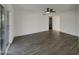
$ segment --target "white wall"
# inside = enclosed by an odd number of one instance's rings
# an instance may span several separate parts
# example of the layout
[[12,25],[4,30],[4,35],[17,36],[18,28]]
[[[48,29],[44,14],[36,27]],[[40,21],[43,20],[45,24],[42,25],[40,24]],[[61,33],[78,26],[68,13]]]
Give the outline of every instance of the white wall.
[[[43,31],[47,31],[48,29],[48,23],[49,25],[48,21],[49,23],[49,18],[48,17],[43,15],[41,17],[40,12],[36,12],[24,10],[13,10],[15,11],[14,14],[14,32],[15,36],[18,36],[30,34]],[[65,11],[64,12],[57,15],[55,15],[54,20],[54,29],[59,31],[73,35],[78,36],[78,33],[77,29],[78,31],[77,22],[77,10],[75,9],[71,10]]]
[[71,10],[60,14],[60,26],[61,32],[67,33],[73,35],[78,36],[77,29],[77,15],[76,11],[78,10]]
[[43,31],[47,31],[48,29],[48,17],[40,14],[40,12],[32,12],[28,11],[24,10],[26,11],[22,10],[15,10],[14,15],[14,23],[15,29],[14,27],[15,32],[14,30],[15,34],[15,36],[18,36],[30,34]]
[[[48,15],[39,14],[41,13],[39,12],[32,12],[24,10],[15,10],[14,15],[14,23],[15,29],[14,27],[15,32],[14,30],[15,34],[15,36],[18,36],[30,34],[40,32],[49,30],[49,19]],[[55,16],[54,14],[53,21],[53,26],[54,30],[55,30],[59,31],[60,29],[60,16],[56,14]]]
[[[48,30],[48,26],[49,22],[48,24],[49,21],[48,16],[47,16],[42,15],[41,17],[40,13],[34,12],[30,12],[19,10],[18,11],[16,10],[14,14],[14,20],[15,18],[14,23],[15,29],[14,27],[15,31],[14,30],[15,34],[14,32],[15,36],[18,36],[30,34],[43,31],[47,31]],[[56,30],[66,33],[77,36],[78,35],[77,32],[77,22],[76,17],[77,19],[76,14],[76,10],[70,10],[72,11],[67,11],[62,13],[58,15],[55,15],[54,17],[54,21],[53,26],[54,24],[54,30]]]

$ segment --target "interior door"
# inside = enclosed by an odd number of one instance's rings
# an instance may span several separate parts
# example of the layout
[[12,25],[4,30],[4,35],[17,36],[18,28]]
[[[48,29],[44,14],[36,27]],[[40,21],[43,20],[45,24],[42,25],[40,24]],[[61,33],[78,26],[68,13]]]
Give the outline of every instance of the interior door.
[[52,17],[49,17],[49,30],[52,30]]

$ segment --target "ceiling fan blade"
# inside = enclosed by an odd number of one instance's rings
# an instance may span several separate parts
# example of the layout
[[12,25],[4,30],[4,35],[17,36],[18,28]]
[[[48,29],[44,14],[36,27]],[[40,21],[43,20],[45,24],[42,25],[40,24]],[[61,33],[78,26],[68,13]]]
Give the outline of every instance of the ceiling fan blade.
[[45,11],[43,11],[39,14],[43,15],[46,15]]
[[57,11],[52,11],[55,12]]

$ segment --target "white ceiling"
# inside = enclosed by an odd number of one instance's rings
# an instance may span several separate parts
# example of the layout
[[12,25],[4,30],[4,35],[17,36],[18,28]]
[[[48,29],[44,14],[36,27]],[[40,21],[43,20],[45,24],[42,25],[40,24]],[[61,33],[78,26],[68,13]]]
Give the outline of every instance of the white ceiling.
[[37,11],[37,12],[41,10],[44,10],[46,8],[51,8],[55,10],[57,11],[55,12],[61,12],[65,11],[72,10],[76,8],[76,5],[74,4],[15,4],[13,5],[14,9],[15,10],[22,10],[33,11]]

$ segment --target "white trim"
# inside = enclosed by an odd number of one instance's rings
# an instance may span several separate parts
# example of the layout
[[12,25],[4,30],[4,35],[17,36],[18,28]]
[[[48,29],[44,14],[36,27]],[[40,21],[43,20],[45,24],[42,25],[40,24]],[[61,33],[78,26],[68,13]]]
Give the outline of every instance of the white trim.
[[5,50],[5,54],[3,55],[7,55],[8,50],[11,44],[10,42]]
[[60,32],[68,34],[74,36],[79,37],[78,35],[73,35],[73,34],[62,31],[60,31]]
[[46,31],[50,31],[47,29],[45,30],[39,31],[26,34],[19,35],[13,36],[15,37],[27,35],[29,35],[42,32]]

